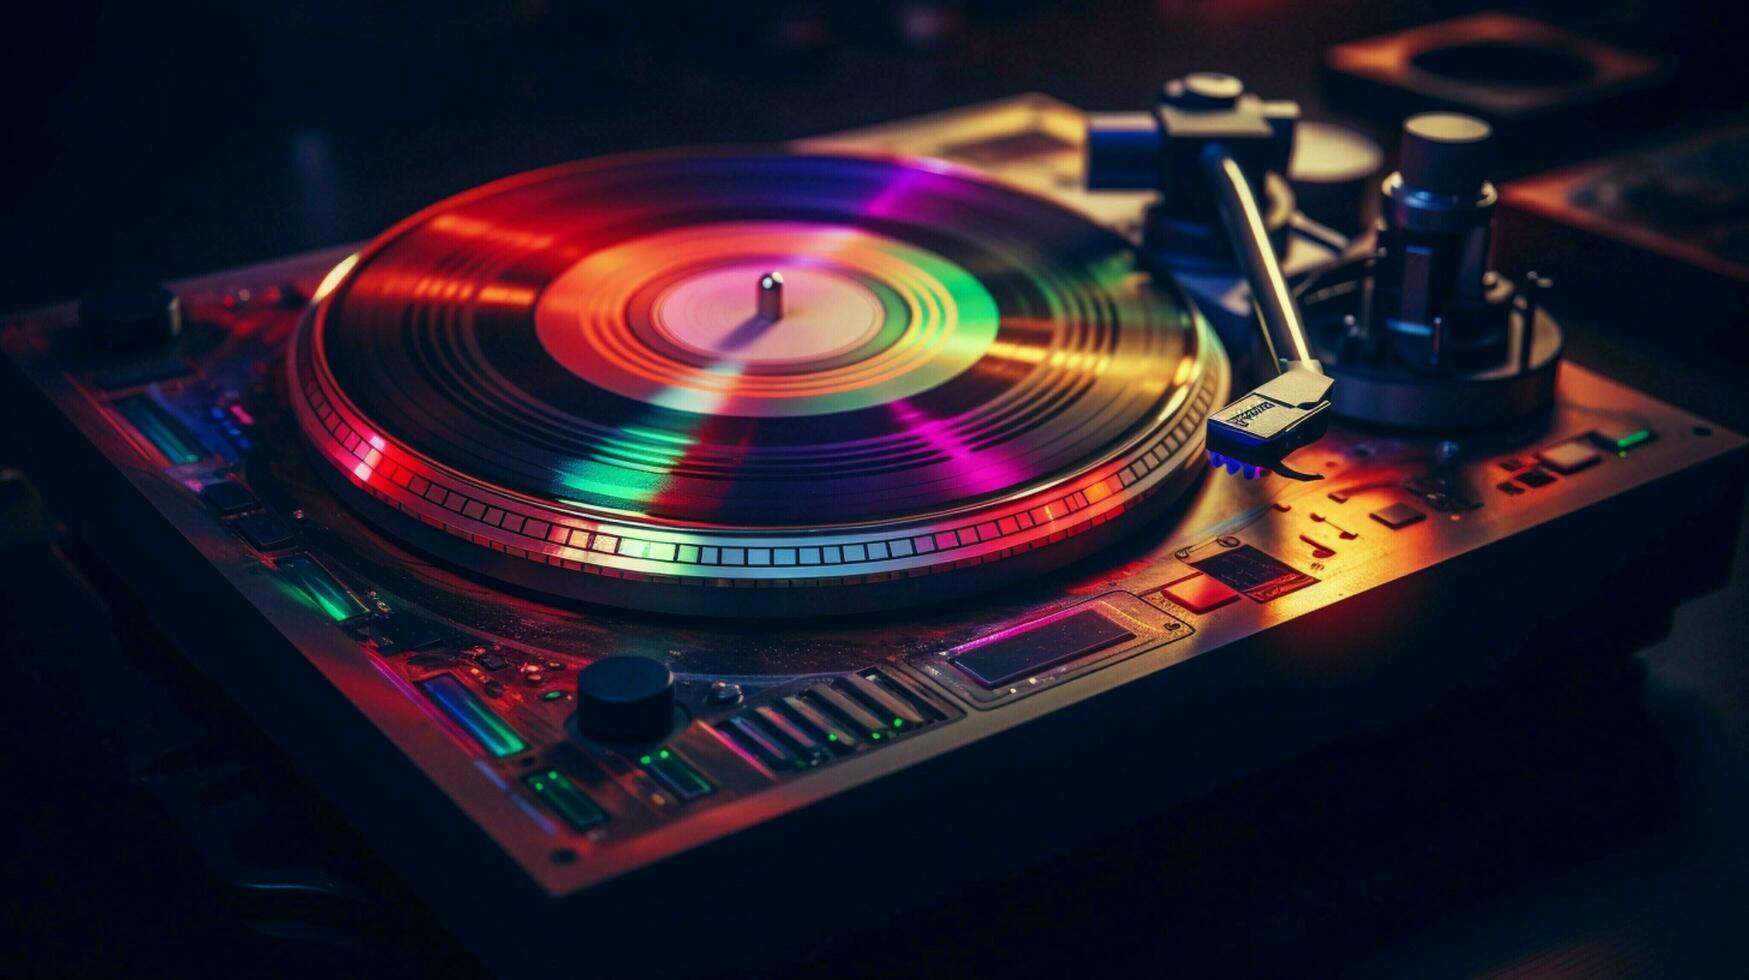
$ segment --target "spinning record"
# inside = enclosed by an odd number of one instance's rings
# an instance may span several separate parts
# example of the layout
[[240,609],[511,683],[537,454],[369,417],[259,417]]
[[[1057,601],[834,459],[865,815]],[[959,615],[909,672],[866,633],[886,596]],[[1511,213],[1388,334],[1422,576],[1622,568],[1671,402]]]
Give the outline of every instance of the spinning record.
[[721,614],[825,614],[937,598],[1070,560],[1185,483],[1209,408],[1226,397],[1226,364],[1204,323],[1177,293],[1143,275],[1127,242],[1055,204],[937,164],[854,157],[724,153],[603,159],[526,174],[447,200],[393,228],[329,276],[291,351],[291,387],[301,426],[343,492],[386,530],[477,571],[559,594],[648,609]]

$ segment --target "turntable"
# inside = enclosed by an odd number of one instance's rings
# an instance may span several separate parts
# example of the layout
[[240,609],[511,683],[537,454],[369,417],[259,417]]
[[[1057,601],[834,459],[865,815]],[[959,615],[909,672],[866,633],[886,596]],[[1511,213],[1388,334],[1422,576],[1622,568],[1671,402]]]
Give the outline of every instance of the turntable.
[[1458,116],[1412,120],[1378,231],[1351,242],[1299,215],[1284,173],[1298,112],[1217,75],[1176,80],[1149,112],[1093,116],[1037,96],[774,148],[703,150],[589,160],[505,179],[432,206],[367,243],[6,318],[6,392],[53,500],[141,597],[158,627],[248,710],[486,961],[501,967],[563,968],[582,944],[615,944],[635,970],[661,971],[679,935],[726,971],[870,929],[894,912],[1355,730],[1385,725],[1519,661],[1643,641],[1679,603],[1724,581],[1749,456],[1740,437],[1568,363],[1539,278],[1515,284],[1487,266],[1494,188],[1485,180],[1487,127]]

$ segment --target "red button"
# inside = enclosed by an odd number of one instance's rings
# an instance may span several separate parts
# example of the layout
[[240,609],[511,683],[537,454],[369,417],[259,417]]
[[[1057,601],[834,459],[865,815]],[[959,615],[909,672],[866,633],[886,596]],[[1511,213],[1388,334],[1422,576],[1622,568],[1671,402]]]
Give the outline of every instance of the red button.
[[1238,592],[1204,573],[1199,572],[1167,584],[1161,592],[1171,601],[1195,613],[1203,613],[1222,606],[1238,598]]

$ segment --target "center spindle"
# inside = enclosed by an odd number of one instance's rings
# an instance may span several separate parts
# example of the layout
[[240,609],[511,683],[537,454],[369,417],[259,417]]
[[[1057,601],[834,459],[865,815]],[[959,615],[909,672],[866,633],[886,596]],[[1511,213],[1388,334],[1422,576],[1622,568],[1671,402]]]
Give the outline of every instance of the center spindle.
[[770,322],[780,320],[784,313],[783,287],[785,283],[780,272],[770,271],[763,274],[759,279],[757,293],[757,315],[760,319]]

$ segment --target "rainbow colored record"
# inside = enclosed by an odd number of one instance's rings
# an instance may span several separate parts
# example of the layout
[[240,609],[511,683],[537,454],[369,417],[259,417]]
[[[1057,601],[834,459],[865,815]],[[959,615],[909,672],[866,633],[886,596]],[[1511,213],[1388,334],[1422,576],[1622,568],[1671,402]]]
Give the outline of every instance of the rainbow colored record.
[[384,529],[473,569],[557,594],[647,609],[741,616],[852,611],[945,597],[1073,559],[1188,481],[1209,407],[1226,398],[1226,363],[1205,324],[1177,293],[1148,279],[1123,239],[1052,203],[943,165],[853,157],[720,153],[593,160],[510,178],[438,204],[395,227],[333,273],[301,328],[288,365],[300,425],[342,489]]

